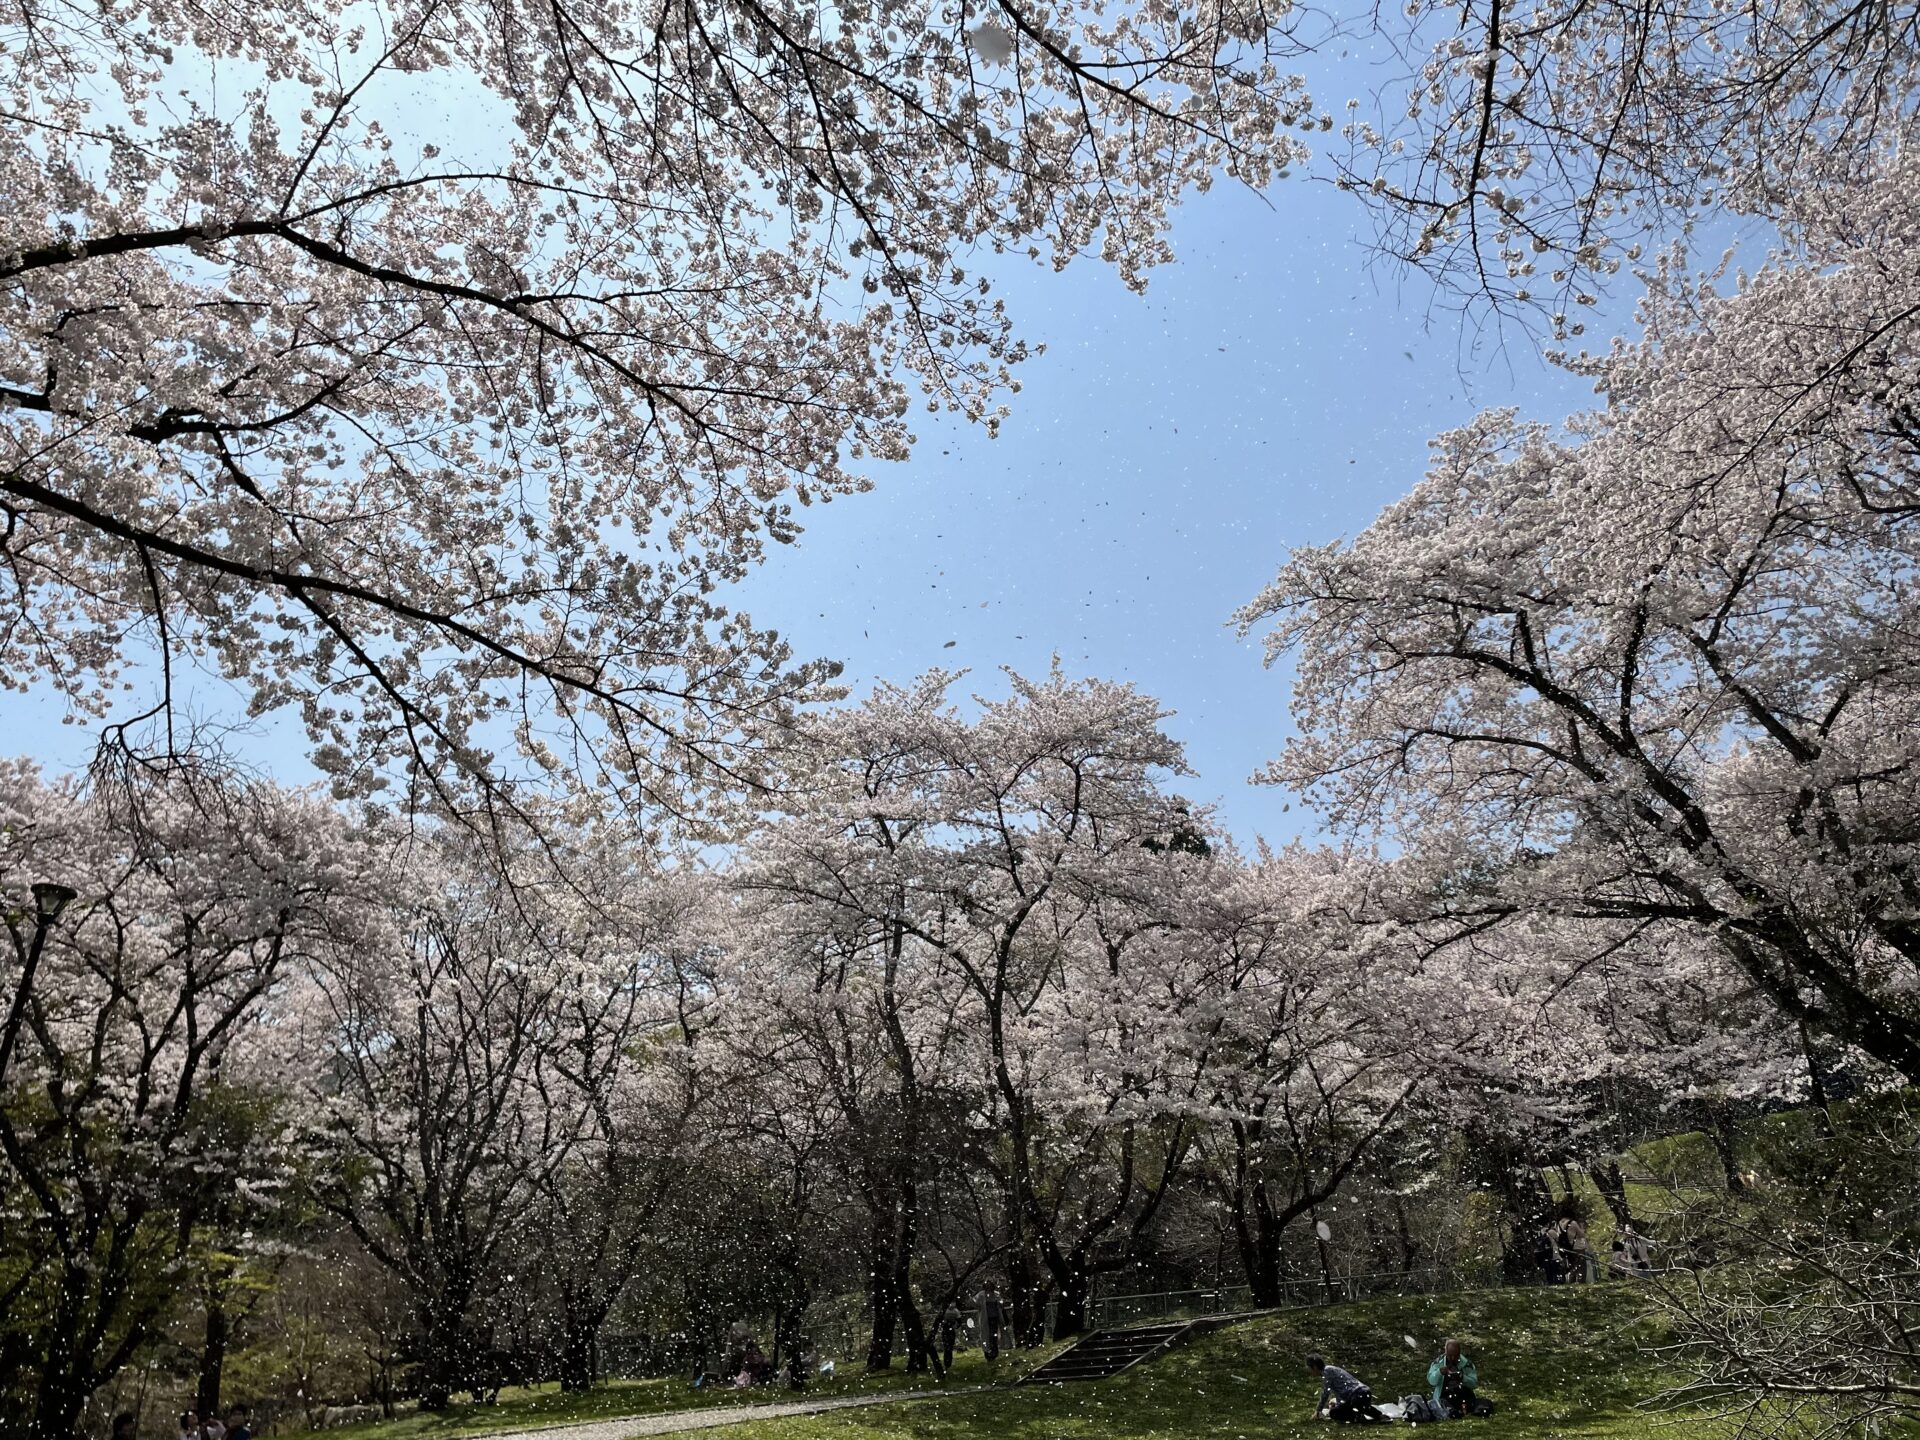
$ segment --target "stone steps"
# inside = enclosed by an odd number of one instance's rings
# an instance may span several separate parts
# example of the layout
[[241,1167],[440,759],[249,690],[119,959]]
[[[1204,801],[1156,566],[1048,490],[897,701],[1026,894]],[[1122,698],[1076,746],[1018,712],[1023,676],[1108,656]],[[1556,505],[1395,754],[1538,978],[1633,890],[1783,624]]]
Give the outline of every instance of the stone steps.
[[1221,1318],[1171,1322],[1143,1326],[1100,1330],[1089,1335],[1021,1379],[1020,1384],[1053,1383],[1107,1378],[1157,1356],[1203,1331],[1217,1327]]

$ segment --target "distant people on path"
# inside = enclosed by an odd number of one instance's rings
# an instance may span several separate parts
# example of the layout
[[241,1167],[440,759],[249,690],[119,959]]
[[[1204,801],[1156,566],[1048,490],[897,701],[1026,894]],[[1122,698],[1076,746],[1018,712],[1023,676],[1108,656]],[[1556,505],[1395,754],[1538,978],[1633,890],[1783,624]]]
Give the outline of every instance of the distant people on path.
[[1442,1353],[1431,1362],[1428,1373],[1431,1403],[1442,1419],[1455,1419],[1492,1414],[1493,1406],[1475,1393],[1478,1382],[1477,1370],[1472,1359],[1465,1355],[1460,1340],[1449,1338],[1444,1342]]
[[1352,1373],[1338,1366],[1328,1364],[1320,1354],[1309,1354],[1306,1359],[1307,1369],[1321,1380],[1321,1389],[1313,1418],[1325,1418],[1336,1423],[1388,1424],[1392,1420],[1375,1405],[1371,1388]]
[[1567,1283],[1593,1283],[1596,1279],[1596,1257],[1588,1242],[1585,1224],[1575,1214],[1569,1213],[1558,1225],[1557,1238],[1564,1269],[1563,1279]]
[[984,1359],[990,1363],[996,1360],[999,1352],[1000,1333],[1005,1321],[1005,1306],[996,1284],[989,1282],[976,1299]]
[[744,1367],[748,1349],[754,1345],[752,1332],[744,1320],[737,1320],[728,1328],[723,1373],[726,1378],[731,1380],[738,1376]]
[[1545,1284],[1558,1284],[1563,1280],[1566,1268],[1560,1248],[1557,1227],[1551,1224],[1542,1226],[1532,1237],[1532,1256]]
[[1652,1270],[1652,1244],[1649,1239],[1638,1231],[1632,1222],[1628,1221],[1623,1224],[1620,1237],[1626,1251],[1630,1263],[1637,1272],[1644,1274]]
[[949,1299],[937,1322],[937,1339],[942,1358],[943,1371],[952,1371],[956,1341],[962,1322],[962,1316],[956,1301]]
[[1607,1273],[1611,1278],[1622,1279],[1636,1278],[1639,1273],[1632,1261],[1626,1246],[1622,1240],[1616,1238],[1611,1244],[1607,1265]]

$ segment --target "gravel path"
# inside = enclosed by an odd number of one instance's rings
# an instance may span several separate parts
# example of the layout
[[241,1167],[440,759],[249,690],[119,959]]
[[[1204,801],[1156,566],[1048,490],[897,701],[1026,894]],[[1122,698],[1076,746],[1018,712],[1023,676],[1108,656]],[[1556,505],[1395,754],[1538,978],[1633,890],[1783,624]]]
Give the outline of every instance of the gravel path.
[[463,1440],[501,1440],[513,1436],[537,1436],[541,1440],[635,1440],[641,1437],[717,1428],[759,1420],[814,1414],[878,1404],[931,1399],[978,1392],[989,1387],[972,1386],[943,1390],[919,1390],[769,1404],[740,1404],[545,1427],[528,1430],[492,1432]]

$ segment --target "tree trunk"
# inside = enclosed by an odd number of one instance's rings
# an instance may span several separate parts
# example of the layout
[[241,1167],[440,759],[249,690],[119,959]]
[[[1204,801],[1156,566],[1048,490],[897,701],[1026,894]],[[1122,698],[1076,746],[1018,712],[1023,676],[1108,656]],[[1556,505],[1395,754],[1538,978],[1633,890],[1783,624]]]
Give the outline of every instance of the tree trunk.
[[1245,1195],[1236,1194],[1233,1203],[1235,1239],[1243,1273],[1253,1306],[1262,1309],[1278,1307],[1283,1301],[1280,1275],[1278,1234],[1256,1214],[1250,1213]]
[[449,1405],[453,1391],[461,1387],[465,1368],[464,1308],[442,1303],[430,1306],[423,1318],[423,1339],[421,1408],[430,1411],[444,1410]]
[[221,1398],[224,1365],[230,1333],[230,1322],[224,1307],[218,1298],[210,1297],[207,1305],[203,1347],[200,1358],[195,1405],[196,1412],[203,1417],[221,1415]]
[[1041,1269],[1025,1249],[1017,1249],[1009,1264],[1009,1299],[1015,1344],[1028,1348],[1042,1344],[1046,1329],[1046,1304],[1049,1288],[1040,1278]]
[[1403,1274],[1412,1275],[1417,1267],[1418,1251],[1412,1232],[1403,1196],[1396,1193],[1393,1198],[1396,1228],[1401,1254],[1401,1269]]
[[790,1375],[796,1371],[796,1357],[803,1358],[806,1338],[804,1327],[810,1296],[803,1292],[792,1297],[791,1302],[778,1307],[775,1316],[774,1343],[774,1358],[777,1368],[783,1365]]
[[900,1175],[892,1229],[891,1282],[895,1310],[906,1345],[906,1369],[908,1373],[927,1373],[932,1363],[932,1336],[920,1312],[912,1290],[911,1269],[917,1247],[918,1189],[911,1172]]
[[71,1262],[63,1267],[66,1273],[46,1336],[44,1353],[36,1357],[41,1366],[27,1433],[30,1440],[78,1440],[80,1418],[91,1392],[87,1374],[87,1357],[81,1354],[81,1305],[90,1277],[75,1274]]
[[1052,1333],[1055,1340],[1063,1340],[1082,1334],[1087,1327],[1092,1277],[1081,1257],[1070,1257],[1065,1275],[1059,1281]]
[[569,1306],[563,1318],[563,1334],[558,1366],[560,1387],[563,1393],[582,1393],[591,1389],[597,1380],[596,1345],[598,1326],[593,1317],[581,1310]]
[[1618,1229],[1635,1224],[1623,1177],[1617,1157],[1611,1157],[1603,1164],[1597,1161],[1586,1166],[1586,1173],[1612,1215]]
[[1727,1106],[1719,1100],[1709,1100],[1707,1133],[1721,1164],[1727,1191],[1731,1196],[1745,1193],[1747,1186],[1738,1166],[1737,1151],[1737,1129]]
[[893,1289],[895,1308],[906,1350],[906,1371],[911,1374],[928,1372],[932,1357],[932,1342],[930,1333],[911,1292],[909,1267],[903,1262],[895,1272]]
[[43,1375],[35,1393],[33,1409],[27,1433],[28,1440],[80,1440],[79,1422],[87,1397],[87,1391],[78,1377],[65,1367],[49,1368]]
[[867,1373],[878,1373],[890,1369],[897,1323],[891,1244],[891,1227],[883,1216],[876,1214],[872,1221],[869,1256],[868,1291],[871,1319],[871,1328],[866,1360]]
[[1831,1113],[1831,1103],[1823,1069],[1807,1022],[1802,1018],[1798,1026],[1798,1032],[1809,1081],[1809,1098],[1812,1103],[1816,1127],[1822,1138],[1830,1140],[1835,1136]]

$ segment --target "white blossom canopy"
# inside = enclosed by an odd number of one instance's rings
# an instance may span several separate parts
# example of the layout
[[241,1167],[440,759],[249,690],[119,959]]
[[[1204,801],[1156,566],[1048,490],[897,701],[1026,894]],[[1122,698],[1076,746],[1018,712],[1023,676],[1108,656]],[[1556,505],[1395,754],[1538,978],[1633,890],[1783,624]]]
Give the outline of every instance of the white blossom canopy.
[[863,488],[859,463],[908,453],[910,391],[992,426],[1023,347],[969,256],[1016,248],[1066,261],[1095,244],[1133,285],[1166,256],[1169,205],[1219,174],[1262,186],[1300,152],[1283,127],[1309,115],[1300,84],[1274,68],[1288,38],[1262,4],[872,3],[449,0],[124,3],[10,0],[0,28],[0,514],[4,520],[0,671],[11,685],[53,685],[79,717],[112,719],[109,740],[133,745],[139,719],[171,738],[177,667],[201,662],[233,682],[255,714],[295,706],[340,794],[371,795],[400,779],[410,802],[462,814],[514,806],[516,783],[578,780],[654,817],[693,809],[702,786],[754,781],[752,729],[830,678],[715,595],[795,527],[790,507]]

